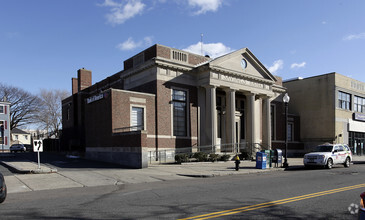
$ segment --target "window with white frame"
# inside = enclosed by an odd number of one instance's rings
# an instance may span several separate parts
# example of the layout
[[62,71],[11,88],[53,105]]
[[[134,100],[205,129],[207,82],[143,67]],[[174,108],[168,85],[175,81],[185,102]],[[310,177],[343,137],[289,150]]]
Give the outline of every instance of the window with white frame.
[[176,136],[187,136],[187,92],[183,90],[173,89],[172,93],[173,113],[173,135]]
[[340,91],[338,93],[338,102],[339,108],[347,110],[351,110],[351,95],[347,93]]
[[4,105],[0,105],[0,114],[5,114],[5,106]]
[[354,99],[354,111],[357,112],[363,112],[364,114],[365,110],[365,98],[357,96],[355,96]]
[[131,130],[134,131],[140,130],[144,130],[144,108],[140,107],[132,107],[131,116]]

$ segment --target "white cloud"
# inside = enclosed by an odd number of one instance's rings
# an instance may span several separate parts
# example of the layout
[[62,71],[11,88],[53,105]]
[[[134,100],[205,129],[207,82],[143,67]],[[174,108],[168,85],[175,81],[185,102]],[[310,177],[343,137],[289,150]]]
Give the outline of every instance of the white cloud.
[[365,39],[365,32],[358,34],[349,35],[345,37],[344,36],[344,40],[352,40],[361,39]]
[[184,49],[185,51],[197,54],[202,54],[202,48],[203,50],[203,55],[208,55],[212,58],[215,58],[224,55],[233,51],[231,48],[226,46],[222,43],[216,43],[204,44],[203,42],[203,48],[201,42],[196,43],[198,44],[191,45]]
[[152,45],[153,41],[153,37],[149,36],[148,36],[144,38],[142,42],[142,40],[137,42],[131,37],[130,37],[125,41],[124,42],[117,45],[116,47],[120,50],[125,51],[129,50],[133,50],[142,46],[148,46]]
[[269,67],[268,68],[269,72],[274,73],[275,73],[280,69],[282,69],[284,64],[283,60],[279,59],[279,60],[274,61],[273,65]]
[[223,0],[188,0],[188,4],[193,7],[197,7],[200,9],[194,13],[198,15],[201,14],[205,14],[205,13],[210,11],[214,12],[218,10],[218,9],[222,3]]
[[121,7],[122,4],[120,3],[115,2],[112,0],[105,0],[104,3],[100,4],[98,4],[98,6],[102,6],[113,7]]
[[[111,7],[110,12],[106,16],[108,22],[113,25],[120,24],[122,24],[127,20],[134,17],[135,16],[142,13],[146,5],[140,0],[124,0],[119,3],[115,1],[111,0],[105,0],[103,4],[99,4],[99,6],[110,7]],[[125,2],[125,4],[122,3]]]
[[153,37],[149,36],[145,37],[144,36],[144,41],[145,45],[149,46],[153,44]]
[[117,45],[117,48],[121,50],[132,50],[140,46],[141,46],[140,42],[135,42],[131,36],[130,38],[127,39],[129,40],[124,41],[124,42]]
[[306,63],[307,62],[303,62],[301,63],[295,63],[291,64],[291,68],[290,66],[291,69],[297,68],[301,68],[305,67]]

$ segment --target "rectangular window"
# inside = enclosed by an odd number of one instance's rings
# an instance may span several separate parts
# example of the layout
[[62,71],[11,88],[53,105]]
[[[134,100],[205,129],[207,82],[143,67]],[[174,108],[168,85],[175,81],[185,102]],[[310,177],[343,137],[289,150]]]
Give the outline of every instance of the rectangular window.
[[365,110],[365,98],[359,97],[360,96],[355,96],[354,99],[354,111],[357,112],[363,112],[364,114]]
[[218,96],[216,98],[216,102],[217,118],[217,134],[218,138],[222,138],[222,119],[221,121],[222,115],[222,97]]
[[351,96],[350,94],[339,91],[338,94],[338,107],[342,109],[349,110],[351,110]]
[[67,111],[66,120],[69,120],[70,118],[70,108],[67,108]]
[[245,139],[245,131],[246,133],[245,126],[245,103],[242,99],[240,102],[240,114],[241,112],[240,123],[241,123],[240,126],[241,139]]
[[270,110],[271,120],[271,138],[272,140],[276,140],[275,133],[275,105],[271,105],[270,108],[271,112]]
[[[4,144],[4,141],[3,141],[4,140],[3,137],[1,136],[1,133],[0,133],[0,144]],[[5,130],[4,121],[0,121],[0,126],[4,126],[4,130]],[[4,132],[4,133],[6,133]],[[6,135],[4,134],[4,135]]]
[[173,135],[176,136],[187,136],[187,93],[186,91],[174,89],[172,92],[173,113]]
[[131,118],[131,131],[144,130],[144,109],[140,107],[132,107]]
[[290,122],[287,124],[287,140],[289,141],[293,141],[294,139],[293,140],[294,135],[293,137],[294,133],[293,131],[294,129],[294,124]]
[[5,106],[1,105],[0,106],[0,114],[5,114]]
[[18,135],[15,135],[15,140],[18,140]]

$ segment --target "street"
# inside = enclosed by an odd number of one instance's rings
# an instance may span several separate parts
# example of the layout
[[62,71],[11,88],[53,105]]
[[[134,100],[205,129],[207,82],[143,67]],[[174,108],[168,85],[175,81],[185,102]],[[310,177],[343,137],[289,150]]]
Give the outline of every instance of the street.
[[359,194],[365,191],[365,164],[359,163],[347,168],[336,166],[331,170],[325,169],[313,169],[307,170],[300,167],[286,171],[239,175],[232,175],[209,178],[195,178],[145,183],[61,189],[35,191],[9,194],[7,199],[0,207],[1,219],[156,219],[261,219],[356,219],[356,215],[350,213],[349,209],[359,204]]

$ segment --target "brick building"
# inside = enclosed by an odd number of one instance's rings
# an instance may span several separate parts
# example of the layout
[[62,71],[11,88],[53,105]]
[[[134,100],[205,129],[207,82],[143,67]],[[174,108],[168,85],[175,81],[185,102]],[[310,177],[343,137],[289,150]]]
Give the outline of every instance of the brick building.
[[155,45],[124,61],[125,69],[93,85],[91,71],[84,69],[78,70],[78,77],[72,79],[73,95],[62,101],[63,126],[62,145],[65,150],[71,151],[78,150],[85,151],[85,156],[91,159],[107,161],[137,168],[147,167],[149,161],[172,159],[176,152],[210,151],[215,153],[245,151],[252,154],[257,150],[283,146],[284,141],[281,122],[282,116],[282,95],[285,91],[280,78],[273,76],[247,48],[241,49],[226,55],[213,59],[160,45]]

